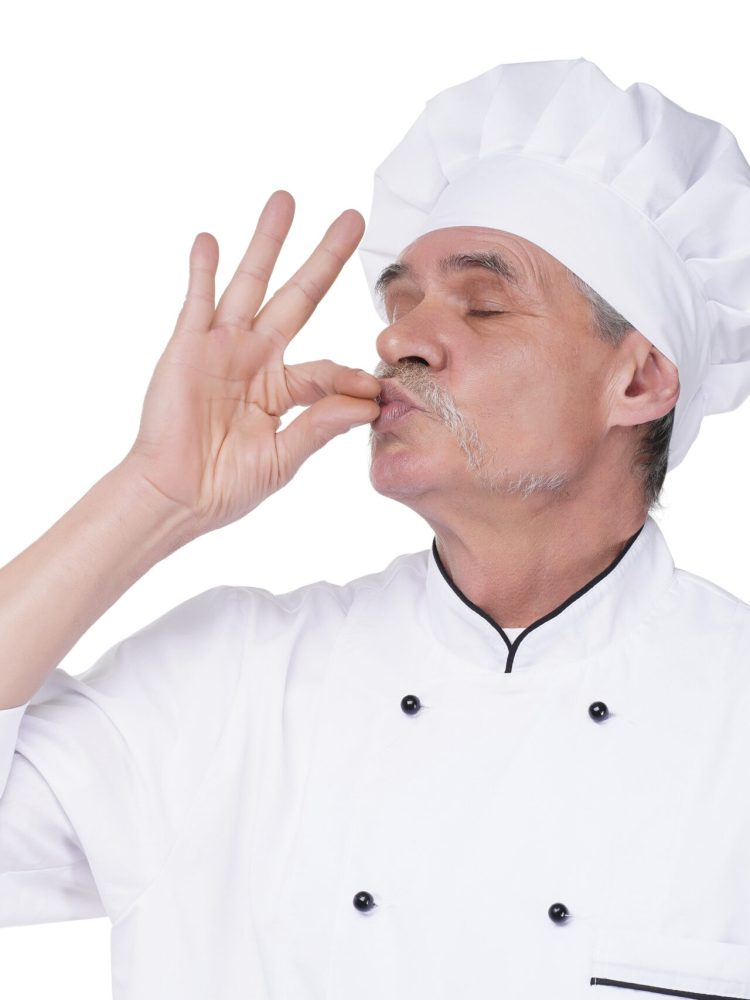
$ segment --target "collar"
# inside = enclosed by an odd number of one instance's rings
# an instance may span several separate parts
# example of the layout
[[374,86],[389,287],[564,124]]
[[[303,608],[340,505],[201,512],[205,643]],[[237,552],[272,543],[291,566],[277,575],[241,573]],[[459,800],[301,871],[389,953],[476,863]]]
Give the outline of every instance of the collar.
[[463,658],[469,657],[480,663],[490,662],[493,670],[502,665],[505,673],[524,674],[543,661],[578,660],[594,656],[636,628],[657,611],[661,600],[666,597],[675,574],[675,565],[665,539],[655,520],[649,515],[643,525],[627,542],[624,548],[608,566],[554,609],[525,628],[512,642],[501,626],[473,602],[453,583],[439,557],[434,538],[426,576],[427,609],[432,628],[441,643]]

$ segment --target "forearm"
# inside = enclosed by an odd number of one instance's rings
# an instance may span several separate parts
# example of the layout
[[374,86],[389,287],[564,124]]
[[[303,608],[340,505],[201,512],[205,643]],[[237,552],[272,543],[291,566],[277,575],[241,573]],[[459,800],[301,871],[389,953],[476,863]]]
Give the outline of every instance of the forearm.
[[150,568],[194,537],[189,513],[161,498],[138,480],[125,460],[105,475],[41,537],[0,569],[0,709],[15,707],[28,701],[77,641],[105,611]]

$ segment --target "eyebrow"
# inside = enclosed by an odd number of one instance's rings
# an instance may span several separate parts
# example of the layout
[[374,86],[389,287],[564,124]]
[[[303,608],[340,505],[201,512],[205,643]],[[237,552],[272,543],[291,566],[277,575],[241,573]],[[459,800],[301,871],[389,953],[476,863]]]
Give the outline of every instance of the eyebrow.
[[[511,284],[517,288],[522,287],[518,272],[498,250],[482,250],[462,253],[452,253],[438,260],[438,270],[441,275],[480,268],[490,272],[507,283]],[[375,294],[382,299],[390,286],[401,279],[413,278],[413,270],[406,264],[396,260],[382,271],[375,284]]]

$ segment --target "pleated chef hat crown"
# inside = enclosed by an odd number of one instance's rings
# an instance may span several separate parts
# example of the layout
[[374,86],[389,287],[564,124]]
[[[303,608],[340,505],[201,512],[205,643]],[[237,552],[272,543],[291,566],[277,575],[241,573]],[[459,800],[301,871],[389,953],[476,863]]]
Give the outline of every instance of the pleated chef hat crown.
[[679,368],[680,386],[667,468],[677,467],[698,433],[702,415],[733,410],[750,394],[750,168],[733,134],[719,123],[684,110],[647,83],[634,83],[623,92],[591,61],[580,59],[503,64],[433,96],[399,143],[376,170],[370,219],[358,250],[377,312],[385,323],[389,322],[374,286],[380,272],[420,235],[448,226],[480,226],[509,231],[538,245],[580,276]]

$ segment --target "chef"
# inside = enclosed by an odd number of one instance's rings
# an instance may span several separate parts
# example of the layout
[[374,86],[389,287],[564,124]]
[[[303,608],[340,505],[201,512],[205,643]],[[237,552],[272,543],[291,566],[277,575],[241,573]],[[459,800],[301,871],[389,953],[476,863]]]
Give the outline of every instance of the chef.
[[320,581],[280,596],[256,586],[220,586],[196,595],[114,646],[80,677],[55,668],[29,698],[0,712],[0,925],[17,925],[105,916],[111,919],[114,1000],[396,1000],[583,1000],[649,993],[693,998],[750,998],[750,606],[710,582],[676,567],[652,511],[666,473],[683,459],[705,415],[735,408],[750,392],[750,168],[727,128],[682,109],[646,83],[620,90],[591,61],[576,59],[501,65],[436,95],[376,172],[371,216],[359,252],[383,329],[378,338],[379,414],[370,424],[371,476],[375,489],[420,513],[435,530],[433,545],[343,586]]

